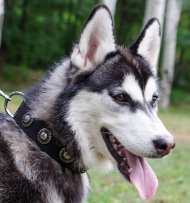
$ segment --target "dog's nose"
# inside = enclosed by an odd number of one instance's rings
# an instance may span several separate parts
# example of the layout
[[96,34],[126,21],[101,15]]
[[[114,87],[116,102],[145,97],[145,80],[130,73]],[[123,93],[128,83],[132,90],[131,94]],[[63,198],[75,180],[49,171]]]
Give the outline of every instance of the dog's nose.
[[166,136],[168,137],[166,137],[163,136],[155,140],[153,140],[154,145],[156,150],[158,154],[163,156],[168,155],[175,146],[175,144],[174,140],[170,137]]

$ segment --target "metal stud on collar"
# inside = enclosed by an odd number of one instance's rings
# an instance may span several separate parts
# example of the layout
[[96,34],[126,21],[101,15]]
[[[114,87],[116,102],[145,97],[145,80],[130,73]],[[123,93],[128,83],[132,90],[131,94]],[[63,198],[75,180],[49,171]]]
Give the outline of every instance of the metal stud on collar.
[[33,119],[31,114],[29,113],[27,113],[23,115],[22,120],[22,124],[24,127],[28,127],[33,123]]
[[71,156],[66,150],[66,148],[64,148],[59,152],[59,156],[62,162],[63,161],[65,163],[72,163],[70,162],[74,161],[74,157]]
[[51,138],[51,131],[49,129],[45,128],[41,129],[38,133],[38,137],[37,135],[38,141],[42,144],[48,144],[50,142]]

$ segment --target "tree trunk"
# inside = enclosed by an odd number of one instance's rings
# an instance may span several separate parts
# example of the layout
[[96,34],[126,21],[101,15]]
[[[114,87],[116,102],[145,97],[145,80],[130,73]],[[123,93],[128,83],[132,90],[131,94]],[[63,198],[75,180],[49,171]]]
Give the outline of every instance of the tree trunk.
[[161,95],[162,101],[161,99],[160,104],[161,108],[165,109],[169,106],[170,100],[171,87],[173,80],[174,69],[175,61],[176,41],[177,29],[181,11],[181,8],[182,0],[168,0],[167,4],[166,15],[165,26],[164,43],[161,73]]
[[0,46],[1,44],[1,39],[3,26],[4,12],[4,0],[0,0]]
[[[3,27],[4,13],[4,0],[0,0],[0,48],[1,48],[0,52],[1,56],[2,56],[3,52],[4,54],[5,52],[4,53],[1,46],[2,31]],[[4,68],[3,61],[1,59],[4,58],[6,57],[4,57],[0,57],[0,75],[0,77],[3,71],[3,66]]]
[[163,27],[164,14],[165,10],[165,4],[166,0],[146,0],[145,12],[143,24],[144,25],[143,27],[145,26],[149,19],[154,17],[158,18],[162,27]]
[[114,18],[115,12],[117,0],[101,0],[101,3],[105,4],[109,9],[110,10],[113,17],[114,20]]

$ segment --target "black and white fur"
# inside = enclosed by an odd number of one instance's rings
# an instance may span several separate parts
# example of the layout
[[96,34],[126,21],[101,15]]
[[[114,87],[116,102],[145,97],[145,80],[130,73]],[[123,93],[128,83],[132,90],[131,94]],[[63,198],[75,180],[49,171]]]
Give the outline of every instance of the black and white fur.
[[[65,59],[52,70],[49,72],[48,76],[30,90],[26,95],[25,99],[31,110],[30,112],[34,118],[45,121],[56,133],[56,138],[60,145],[67,146],[68,151],[75,157],[74,164],[78,166],[85,164],[86,168],[91,168],[105,171],[109,171],[113,166],[117,169],[117,162],[107,148],[101,133],[102,128],[109,129],[125,148],[135,155],[142,157],[158,158],[163,157],[158,154],[153,143],[154,139],[161,135],[172,137],[157,116],[157,104],[152,102],[153,95],[158,95],[157,72],[156,66],[160,47],[160,25],[157,19],[150,20],[135,43],[128,49],[118,47],[115,43],[112,18],[108,8],[100,4],[92,12],[82,32],[78,43],[74,48],[70,57]],[[81,174],[76,174],[66,168],[64,173],[59,164],[38,148],[36,144],[29,140],[22,130],[18,127],[13,119],[6,115],[0,114],[0,202],[5,203],[27,203],[59,203],[64,202],[69,203],[73,202],[75,203],[86,202],[90,187],[89,180],[87,173]],[[125,94],[128,98],[127,102],[121,102],[115,99],[118,94]]]

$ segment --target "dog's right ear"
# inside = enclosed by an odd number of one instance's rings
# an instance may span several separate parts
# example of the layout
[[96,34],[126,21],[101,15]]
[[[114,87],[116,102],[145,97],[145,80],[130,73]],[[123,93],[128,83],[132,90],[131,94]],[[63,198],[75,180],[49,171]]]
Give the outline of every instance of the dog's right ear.
[[71,55],[71,62],[77,67],[82,70],[92,69],[101,64],[104,60],[106,55],[111,52],[116,50],[115,40],[114,36],[113,27],[113,22],[111,14],[107,7],[103,5],[97,5],[93,10],[91,14],[88,19],[86,24],[82,31],[78,45],[75,46],[73,51]]

